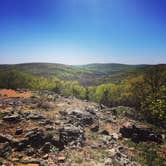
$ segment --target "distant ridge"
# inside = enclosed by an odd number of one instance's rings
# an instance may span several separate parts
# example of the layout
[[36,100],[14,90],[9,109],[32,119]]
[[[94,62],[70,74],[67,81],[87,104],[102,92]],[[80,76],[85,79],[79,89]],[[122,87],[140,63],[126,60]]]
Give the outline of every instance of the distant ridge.
[[121,80],[126,78],[130,75],[138,75],[144,72],[144,70],[152,66],[162,66],[166,67],[166,65],[165,64],[153,65],[139,64],[141,65],[132,65],[116,63],[95,63],[84,65],[68,65],[56,63],[38,63],[35,62],[31,63],[11,64],[6,64],[0,65],[0,72],[2,72],[8,70],[17,70],[31,74],[35,76],[47,77],[56,77],[63,80],[76,81],[77,81],[83,85],[97,85],[103,83],[111,82],[115,83],[121,81]]

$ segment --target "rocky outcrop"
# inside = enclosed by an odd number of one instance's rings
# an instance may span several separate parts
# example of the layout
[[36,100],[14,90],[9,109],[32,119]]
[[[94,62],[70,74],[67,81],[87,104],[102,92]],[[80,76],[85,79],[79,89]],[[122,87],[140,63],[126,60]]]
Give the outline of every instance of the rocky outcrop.
[[[49,133],[43,130],[36,128],[34,129],[29,129],[29,131],[27,131],[23,138],[19,139],[16,139],[9,135],[0,135],[0,143],[8,143],[11,147],[17,151],[22,151],[29,148],[30,147],[37,149],[40,148],[45,152],[50,150],[52,144],[53,145],[58,147],[58,144],[59,140],[55,140],[55,136],[50,135]],[[48,145],[49,143],[49,147]]]
[[97,112],[95,112],[92,110],[82,110],[84,111],[77,109],[79,110],[75,110],[69,111],[70,110],[61,111],[60,113],[68,122],[69,123],[74,125],[75,126],[81,126],[83,127],[90,126],[95,123],[98,123],[98,117],[96,113]]
[[91,130],[91,131],[96,132],[99,130],[99,122],[98,117],[95,111],[91,109],[82,110],[76,109],[78,110],[70,110],[60,111],[60,115],[62,116],[63,120],[65,120],[67,124],[61,128],[60,127],[59,133],[60,139],[59,137],[61,148],[62,148],[65,146],[73,147],[82,146],[84,145],[85,139],[84,132],[84,128],[89,126]]
[[52,142],[52,136],[48,134],[48,133],[43,130],[36,128],[34,129],[32,129],[28,131],[27,132],[25,136],[26,141],[27,139],[27,144],[32,146],[33,147],[37,148],[42,146],[47,142]]
[[161,135],[156,133],[149,128],[140,127],[135,125],[135,124],[127,122],[128,123],[123,124],[123,125],[120,129],[120,133],[121,133],[123,137],[130,138],[133,140],[131,141],[138,142],[136,143],[143,141],[151,141],[161,143],[162,141],[162,137]]
[[74,147],[75,146],[83,146],[85,141],[84,130],[82,128],[71,125],[70,126],[66,126],[60,129],[59,132],[59,137],[60,143],[62,147],[62,148],[66,145]]

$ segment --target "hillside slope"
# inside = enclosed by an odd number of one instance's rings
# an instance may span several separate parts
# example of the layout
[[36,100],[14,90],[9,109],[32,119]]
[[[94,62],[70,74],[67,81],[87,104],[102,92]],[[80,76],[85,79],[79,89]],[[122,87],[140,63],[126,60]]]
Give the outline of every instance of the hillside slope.
[[[79,166],[83,165],[92,166],[104,166],[108,165],[117,166],[117,165],[122,166],[126,165],[131,166],[149,165],[153,166],[160,165],[165,165],[165,151],[166,149],[164,136],[163,140],[160,135],[166,131],[164,130],[157,131],[148,124],[134,120],[131,116],[134,110],[133,108],[121,106],[112,108],[102,108],[96,103],[80,100],[73,97],[64,97],[50,91],[32,91],[23,91],[0,90],[0,121],[1,125],[0,130],[0,165],[29,166],[57,166],[67,166],[72,165]],[[15,92],[15,96],[8,95]]]

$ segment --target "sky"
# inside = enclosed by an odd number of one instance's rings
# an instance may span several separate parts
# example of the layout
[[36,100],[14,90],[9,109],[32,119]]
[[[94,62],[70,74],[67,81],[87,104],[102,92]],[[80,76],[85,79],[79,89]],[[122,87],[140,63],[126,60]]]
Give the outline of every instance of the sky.
[[109,63],[142,64],[151,64],[166,63],[166,0],[0,0],[0,64],[11,64],[33,62],[45,62],[69,64]]

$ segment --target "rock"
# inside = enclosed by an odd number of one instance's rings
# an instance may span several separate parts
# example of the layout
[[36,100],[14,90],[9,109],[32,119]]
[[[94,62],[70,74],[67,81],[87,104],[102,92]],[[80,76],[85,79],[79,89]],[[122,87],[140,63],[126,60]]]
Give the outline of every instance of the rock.
[[23,155],[22,154],[18,154],[17,157],[19,159],[23,158]]
[[98,145],[96,144],[92,144],[89,146],[93,149],[98,149]]
[[117,140],[121,137],[120,134],[116,133],[112,133],[111,136],[115,139]]
[[56,124],[54,125],[59,125],[63,122],[57,120],[53,122]]
[[66,126],[62,128],[59,130],[60,136],[60,138],[59,139],[62,146],[66,145],[75,146],[83,146],[83,145],[85,141],[84,133],[83,129],[82,129],[79,127],[74,126],[70,125],[72,126]]
[[127,150],[129,149],[123,146],[119,146],[118,148],[117,146],[117,151],[120,153],[127,155]]
[[18,141],[13,144],[13,148],[17,150],[18,151],[23,151],[28,145],[28,139],[26,138],[23,139]]
[[111,157],[115,156],[115,155],[117,152],[116,148],[112,148],[108,150],[108,151],[111,156]]
[[13,157],[12,162],[19,162],[19,159],[18,158],[14,158]]
[[22,134],[23,133],[23,129],[17,128],[15,134],[18,135]]
[[0,143],[10,142],[8,143],[12,144],[14,141],[13,140],[13,136],[9,135],[10,134],[3,135],[5,134],[0,134]]
[[17,151],[22,151],[26,149],[31,147],[35,149],[38,148],[42,148],[47,151],[46,149],[48,149],[48,145],[49,143],[52,144],[58,144],[55,140],[53,136],[50,135],[50,134],[43,130],[36,128],[32,129],[30,129],[24,136],[24,138],[17,140],[12,140],[6,139],[6,137],[2,139],[3,141],[6,140],[10,141],[11,146]]
[[38,122],[38,123],[42,125],[52,125],[53,123],[53,122],[47,119],[43,119]]
[[105,135],[109,135],[109,132],[107,130],[103,130],[99,132],[101,133],[99,134]]
[[27,156],[33,156],[31,155],[35,154],[35,152],[33,148],[30,148],[26,150],[25,154],[29,155]]
[[46,131],[51,131],[55,130],[55,127],[51,125],[46,125],[48,126],[45,126]]
[[166,135],[165,134],[161,134],[162,139],[165,140],[166,139]]
[[44,160],[48,159],[49,155],[47,154],[46,153],[43,157]]
[[128,122],[124,123],[123,125],[120,129],[120,133],[121,133],[123,137],[129,138],[132,137],[133,133],[136,128],[135,124]]
[[28,116],[32,113],[30,112],[20,112],[19,115],[20,113],[22,117],[28,120]]
[[6,143],[0,144],[0,157],[6,158],[11,154],[12,150],[12,149],[7,141]]
[[[2,111],[1,109],[0,114],[1,119],[2,118],[6,116],[10,116],[11,114],[11,110],[7,111]],[[11,109],[12,109],[12,108],[11,107]]]
[[38,160],[30,158],[24,158],[24,159],[21,164],[21,166],[41,166],[41,164],[42,162]]
[[36,120],[40,120],[44,119],[44,117],[40,115],[36,114],[30,114],[27,118],[27,119]]
[[25,136],[26,137],[28,141],[27,143],[33,147],[38,148],[36,147],[40,147],[46,142],[51,141],[51,137],[48,135],[47,134],[47,133],[42,130],[40,130],[37,128],[33,129],[30,130],[30,132],[29,130]]
[[60,163],[64,163],[66,159],[66,157],[64,156],[59,156],[58,159],[59,164]]
[[98,132],[99,130],[99,124],[95,124],[97,125],[94,125],[89,129],[93,132]]
[[95,123],[98,123],[98,117],[96,113],[96,112],[88,110],[80,111],[82,110],[77,110],[69,111],[71,110],[68,110],[64,111],[60,111],[60,113],[64,118],[68,120],[68,123],[73,124],[75,126],[81,126],[83,127],[90,126]]
[[132,159],[130,159],[125,155],[121,153],[117,152],[114,156],[113,159],[114,157],[115,165],[126,166],[139,166],[139,164],[132,161],[130,160]]
[[30,113],[26,118],[27,120],[31,119],[29,120],[37,121],[39,124],[44,125],[53,124],[53,122],[51,120],[47,119],[44,117],[40,115],[36,114],[34,114]]
[[133,141],[138,143],[142,141],[151,141],[161,143],[162,141],[162,137],[161,135],[154,132],[150,129],[149,128],[145,128],[141,127],[143,128],[134,125],[131,123],[125,123],[120,129],[120,133],[121,133],[123,137],[127,138],[131,138],[132,140]]
[[103,135],[102,137],[102,141],[104,144],[105,145],[113,145],[117,142],[116,141],[112,136],[107,135]]
[[29,157],[25,157],[21,160],[21,164],[18,166],[48,166],[48,163],[41,158],[39,159],[37,159]]
[[50,142],[46,142],[42,148],[41,150],[46,153],[48,153],[50,151],[51,147],[51,143]]
[[3,117],[3,119],[5,122],[16,123],[20,122],[21,120],[19,115],[10,115],[12,116],[7,116]]
[[110,158],[106,158],[104,162],[104,165],[107,166],[113,166],[113,160]]
[[105,105],[101,104],[100,105],[100,109],[106,109],[107,107]]

